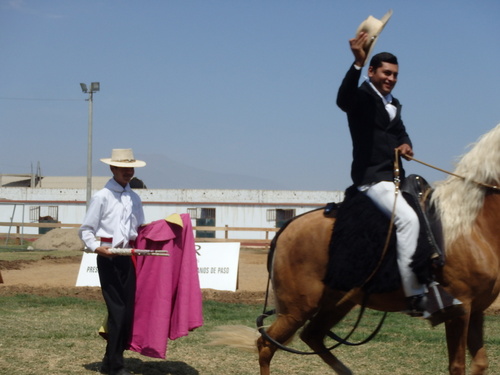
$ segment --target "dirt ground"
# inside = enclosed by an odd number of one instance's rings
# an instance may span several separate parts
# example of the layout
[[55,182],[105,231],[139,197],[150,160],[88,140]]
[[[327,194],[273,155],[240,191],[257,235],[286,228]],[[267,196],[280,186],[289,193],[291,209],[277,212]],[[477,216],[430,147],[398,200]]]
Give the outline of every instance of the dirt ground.
[[[4,283],[0,285],[0,295],[7,295],[23,293],[50,296],[73,296],[81,298],[101,300],[102,296],[98,287],[75,287],[81,260],[81,255],[73,255],[62,258],[52,258],[49,254],[41,260],[36,262],[28,261],[0,262],[0,268]],[[208,289],[203,290],[203,298],[225,302],[258,303],[263,302],[267,283],[267,272],[266,267],[267,251],[258,249],[254,250],[245,249],[240,252],[240,257],[238,281],[238,287],[236,292],[220,291]],[[76,254],[73,250],[70,254]]]
[[[50,231],[32,243],[30,247],[34,250],[68,250],[68,257],[56,258],[50,256],[50,252],[40,261],[0,261],[0,268],[4,283],[0,285],[0,295],[17,294],[21,293],[52,296],[72,296],[89,299],[103,299],[99,287],[75,287],[82,256],[80,252],[84,246],[78,235],[78,228],[66,229],[58,228]],[[241,249],[240,256],[237,292],[220,291],[208,289],[203,290],[203,298],[225,302],[259,303],[264,301],[268,275],[266,268],[267,250],[257,249]]]
[[[87,299],[102,300],[100,288],[94,287],[76,287],[75,285],[80,265],[81,256],[77,255],[61,258],[52,258],[48,255],[44,259],[34,262],[19,261],[13,262],[0,262],[0,268],[4,283],[0,285],[0,295],[25,294],[31,294],[47,296],[70,296]],[[267,280],[267,272],[266,268],[267,250],[253,250],[245,249],[240,252],[240,258],[238,280],[238,287],[236,292],[220,291],[209,289],[203,289],[203,296],[205,300],[214,300],[222,302],[245,303],[264,303]],[[490,314],[500,314],[500,298],[486,311]]]

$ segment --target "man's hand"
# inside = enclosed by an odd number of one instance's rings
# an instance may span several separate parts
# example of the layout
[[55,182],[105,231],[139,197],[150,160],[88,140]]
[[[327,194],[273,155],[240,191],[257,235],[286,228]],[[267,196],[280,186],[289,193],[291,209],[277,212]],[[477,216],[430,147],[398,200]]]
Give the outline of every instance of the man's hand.
[[111,248],[106,246],[101,246],[97,248],[96,247],[95,253],[104,257],[111,258],[116,256],[117,255],[112,253],[107,249]]
[[407,144],[401,144],[397,149],[400,155],[407,160],[411,160],[411,159],[407,157],[413,157],[414,153],[411,146]]
[[368,34],[365,32],[361,32],[354,38],[349,40],[351,50],[355,58],[355,65],[362,67],[364,66],[367,55],[366,50],[363,48],[368,38]]

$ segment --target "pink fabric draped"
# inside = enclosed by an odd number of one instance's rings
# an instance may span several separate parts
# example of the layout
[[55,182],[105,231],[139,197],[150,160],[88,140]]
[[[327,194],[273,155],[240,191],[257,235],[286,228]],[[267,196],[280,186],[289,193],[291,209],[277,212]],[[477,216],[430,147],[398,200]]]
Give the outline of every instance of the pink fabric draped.
[[160,249],[167,250],[171,256],[166,257],[154,256],[138,256],[136,266],[137,280],[133,331],[130,349],[148,357],[165,359],[166,355],[168,339],[173,340],[186,335],[192,330],[203,325],[202,304],[202,296],[199,281],[195,246],[190,216],[186,214],[181,214],[183,226],[168,222],[164,220],[158,220],[140,228],[135,244],[137,249]]

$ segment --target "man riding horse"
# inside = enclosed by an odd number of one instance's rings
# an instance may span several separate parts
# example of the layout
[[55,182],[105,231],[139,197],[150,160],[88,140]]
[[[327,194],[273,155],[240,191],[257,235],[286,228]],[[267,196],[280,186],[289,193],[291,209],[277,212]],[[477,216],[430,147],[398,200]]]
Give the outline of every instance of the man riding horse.
[[[471,374],[482,375],[487,372],[488,362],[484,341],[484,311],[498,297],[500,289],[500,234],[498,226],[500,208],[500,152],[496,152],[500,143],[500,125],[482,137],[469,153],[459,162],[455,173],[433,190],[430,204],[425,204],[423,209],[411,190],[427,198],[430,192],[419,176],[406,178],[406,184],[401,189],[407,202],[402,201],[393,175],[404,178],[404,171],[395,174],[396,160],[412,155],[412,145],[401,119],[401,105],[391,94],[397,79],[398,65],[395,56],[385,53],[374,56],[368,70],[369,80],[358,87],[361,69],[367,60],[376,38],[390,16],[390,12],[380,21],[368,17],[376,27],[358,30],[350,43],[355,59],[339,90],[337,102],[341,109],[347,112],[353,144],[352,186],[347,189],[344,201],[339,205],[334,204],[299,215],[286,223],[274,237],[269,253],[268,266],[274,296],[275,310],[266,312],[256,320],[261,335],[257,341],[261,375],[269,375],[271,361],[278,348],[285,349],[286,345],[301,328],[300,337],[317,355],[338,375],[352,375],[352,371],[338,359],[331,350],[347,341],[354,329],[345,338],[340,338],[330,331],[360,304],[358,323],[365,308],[388,312],[402,311],[424,316],[433,326],[445,322],[450,375],[466,375],[466,348],[471,355]],[[396,205],[395,234],[390,225],[395,201]],[[338,339],[336,344],[328,348],[324,340],[329,337]],[[268,326],[262,320],[275,314],[275,321]],[[429,227],[443,236],[428,236]],[[231,335],[231,340],[240,347],[244,344]],[[254,340],[254,335],[245,335],[246,339]]]
[[[427,299],[427,287],[419,282],[411,267],[412,259],[417,247],[420,228],[419,219],[414,210],[400,194],[396,194],[396,186],[394,182],[394,158],[413,156],[412,143],[407,133],[401,117],[401,103],[391,95],[398,78],[398,62],[395,55],[385,52],[374,55],[369,64],[368,71],[368,79],[358,86],[361,71],[375,42],[368,31],[360,30],[354,38],[348,41],[355,60],[346,75],[338,91],[337,104],[347,115],[353,147],[353,160],[351,170],[351,177],[358,190],[370,198],[377,207],[388,217],[393,215],[396,234],[397,262],[404,292],[408,302],[408,313],[413,316],[423,316],[426,309]],[[401,180],[405,178],[405,171],[400,166],[398,175]],[[384,22],[378,31],[384,27]]]

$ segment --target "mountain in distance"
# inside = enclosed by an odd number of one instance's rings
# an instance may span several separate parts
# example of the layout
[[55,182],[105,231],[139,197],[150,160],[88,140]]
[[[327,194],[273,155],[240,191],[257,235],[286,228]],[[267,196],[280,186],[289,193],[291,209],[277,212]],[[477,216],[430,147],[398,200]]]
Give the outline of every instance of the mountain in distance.
[[[148,188],[155,189],[246,189],[269,190],[287,190],[285,184],[268,179],[241,174],[216,172],[194,167],[172,159],[166,156],[158,154],[139,154],[135,156],[141,160],[145,160],[148,164],[143,168],[135,168],[135,176],[143,181]],[[111,175],[108,166],[99,161],[93,163],[93,169],[92,174],[95,176],[102,176]]]

